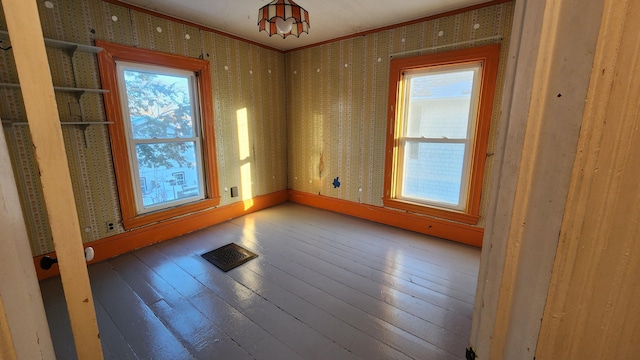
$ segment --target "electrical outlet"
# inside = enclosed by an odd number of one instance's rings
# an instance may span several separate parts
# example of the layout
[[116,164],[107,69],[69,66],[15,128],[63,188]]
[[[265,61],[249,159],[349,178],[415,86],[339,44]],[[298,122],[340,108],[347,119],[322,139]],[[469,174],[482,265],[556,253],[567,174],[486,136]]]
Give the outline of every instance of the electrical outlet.
[[115,226],[115,222],[111,221],[107,221],[106,224],[106,228],[107,232],[112,232],[116,230]]
[[238,190],[237,186],[235,186],[230,188],[231,193],[231,197],[237,197],[238,195]]

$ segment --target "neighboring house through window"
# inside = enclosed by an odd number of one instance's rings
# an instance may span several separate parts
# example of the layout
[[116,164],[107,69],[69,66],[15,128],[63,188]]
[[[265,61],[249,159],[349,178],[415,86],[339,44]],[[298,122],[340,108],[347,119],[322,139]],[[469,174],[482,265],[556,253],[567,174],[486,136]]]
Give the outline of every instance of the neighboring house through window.
[[386,153],[384,202],[387,206],[440,217],[471,224],[478,223],[480,200],[499,54],[499,45],[488,46],[402,59],[391,60],[389,95],[389,116]]

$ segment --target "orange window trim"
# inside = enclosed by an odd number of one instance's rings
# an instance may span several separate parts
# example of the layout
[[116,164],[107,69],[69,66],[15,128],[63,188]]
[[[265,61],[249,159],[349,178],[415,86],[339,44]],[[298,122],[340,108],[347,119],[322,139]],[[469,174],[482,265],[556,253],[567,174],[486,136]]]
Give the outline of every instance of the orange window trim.
[[[105,49],[98,54],[98,59],[102,88],[108,90],[104,95],[104,99],[107,119],[113,123],[108,125],[114,165],[124,228],[128,230],[217,206],[220,202],[214,134],[211,77],[208,61],[96,40],[96,45]],[[163,66],[195,72],[197,78],[200,103],[202,136],[203,162],[205,181],[206,198],[196,202],[148,213],[138,215],[135,203],[135,194],[131,177],[124,119],[122,113],[117,80],[116,61],[124,61]]]
[[[386,143],[384,189],[383,202],[386,207],[394,208],[474,225],[479,219],[482,184],[484,173],[491,121],[500,52],[500,44],[490,45],[421,56],[392,60],[390,66],[388,105],[387,139]],[[398,125],[396,121],[398,112],[396,106],[402,81],[402,75],[404,71],[431,67],[461,64],[475,62],[482,62],[482,72],[478,109],[471,163],[469,187],[465,211],[459,211],[435,207],[397,199],[395,195],[398,148]]]

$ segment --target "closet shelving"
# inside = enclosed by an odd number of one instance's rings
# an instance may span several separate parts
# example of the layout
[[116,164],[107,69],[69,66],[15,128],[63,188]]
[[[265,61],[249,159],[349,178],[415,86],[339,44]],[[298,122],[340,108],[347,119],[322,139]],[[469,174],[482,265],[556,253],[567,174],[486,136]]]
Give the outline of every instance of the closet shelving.
[[[47,47],[59,49],[67,53],[70,57],[73,70],[74,84],[76,80],[74,61],[74,56],[77,51],[96,54],[103,50],[101,47],[53,39],[45,38],[44,41]],[[82,110],[80,103],[80,98],[86,93],[102,94],[108,92],[108,90],[103,89],[72,87],[54,86],[54,90],[60,92],[65,92],[74,94],[77,98],[80,109],[80,118],[83,119]],[[111,122],[101,121],[61,121],[61,125],[78,125],[85,126],[84,130],[89,125],[100,125],[111,124]],[[27,121],[18,121],[11,119],[4,119],[1,124],[16,125],[28,125]],[[20,84],[12,83],[0,83],[0,88],[20,88]],[[5,41],[10,39],[7,31],[0,30],[0,40]],[[4,47],[2,48],[8,50],[12,47]]]

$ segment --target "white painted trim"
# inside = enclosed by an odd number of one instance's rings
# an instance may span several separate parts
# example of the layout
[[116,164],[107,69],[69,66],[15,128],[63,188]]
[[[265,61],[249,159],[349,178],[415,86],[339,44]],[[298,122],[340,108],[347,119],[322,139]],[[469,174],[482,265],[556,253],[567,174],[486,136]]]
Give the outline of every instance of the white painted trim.
[[503,225],[508,221],[514,205],[514,197],[517,180],[516,175],[520,165],[520,158],[531,94],[538,49],[545,1],[516,0],[511,35],[500,116],[494,154],[494,169],[491,176],[485,228],[470,341],[479,359],[488,359],[491,343],[504,264],[508,234],[508,227]]

